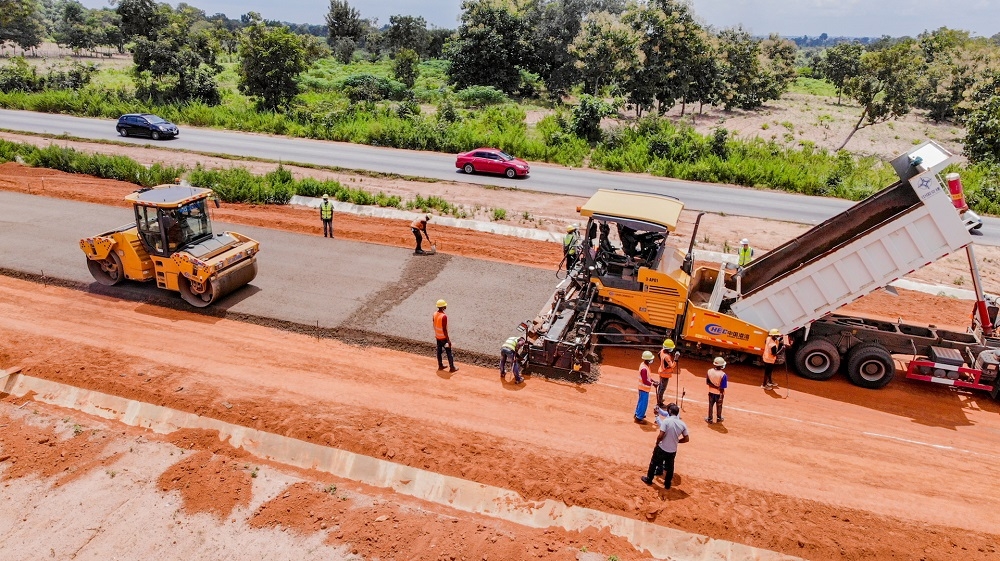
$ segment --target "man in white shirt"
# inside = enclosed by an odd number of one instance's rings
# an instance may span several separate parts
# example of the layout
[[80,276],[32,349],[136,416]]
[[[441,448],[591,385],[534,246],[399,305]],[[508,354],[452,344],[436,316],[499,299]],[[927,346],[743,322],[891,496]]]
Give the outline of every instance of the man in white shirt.
[[670,489],[674,471],[674,466],[678,444],[689,442],[688,430],[684,422],[679,419],[679,407],[673,403],[669,403],[666,408],[668,416],[658,419],[659,431],[647,474],[640,479],[647,485],[652,485],[654,475],[658,467],[662,467],[664,474],[664,489]]

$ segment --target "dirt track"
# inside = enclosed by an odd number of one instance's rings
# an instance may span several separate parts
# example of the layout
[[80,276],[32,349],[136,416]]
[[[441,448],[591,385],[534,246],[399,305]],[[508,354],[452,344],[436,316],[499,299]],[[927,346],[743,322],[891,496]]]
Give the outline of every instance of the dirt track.
[[[995,475],[995,436],[1000,429],[1000,407],[986,397],[898,379],[883,391],[864,391],[839,378],[819,383],[791,377],[791,395],[760,390],[758,369],[734,367],[725,425],[702,423],[704,363],[685,360],[678,382],[686,391],[684,418],[692,429],[692,443],[682,446],[674,490],[663,495],[638,483],[652,444],[649,428],[633,425],[635,356],[610,355],[598,385],[578,386],[535,379],[520,387],[499,383],[494,370],[465,366],[454,377],[435,374],[433,359],[377,348],[360,348],[260,326],[0,277],[0,369],[20,363],[28,374],[137,399],[514,490],[531,499],[550,498],[811,559],[992,559],[997,553]],[[289,527],[297,533],[280,547],[347,546],[365,557],[439,559],[441,550],[474,559],[577,558],[582,546],[624,559],[644,558],[613,537],[541,532],[482,519],[455,527],[440,521],[454,515],[426,505],[400,505],[394,495],[354,488],[363,495],[346,510],[328,502],[329,478],[311,472],[265,486],[254,480],[247,496],[248,458],[204,435],[176,435],[170,444],[207,451],[180,461],[135,465],[140,480],[160,482],[141,491],[151,504],[180,497],[185,509],[172,515],[188,526],[214,516],[201,533],[260,537],[253,528]],[[28,419],[0,406],[0,478],[28,496],[45,497],[45,487],[57,484],[83,496],[93,492],[91,475],[119,471],[125,446],[116,435],[110,445],[78,440],[67,426],[40,436],[24,428],[42,421]],[[879,292],[852,305],[858,313],[959,326],[968,321],[968,303],[902,291],[899,298]],[[0,189],[40,184],[55,195],[109,204],[134,188],[129,185],[10,166],[1,168]],[[530,254],[525,263],[549,267],[559,250],[546,243],[535,252],[510,252],[505,239],[456,231],[468,241],[443,246],[456,254],[515,262]],[[302,232],[318,231],[311,211],[233,206],[223,220]],[[338,216],[338,232],[362,241],[406,246],[410,240],[383,234],[401,227]],[[384,514],[394,521],[393,542],[371,522]],[[322,528],[315,513],[338,517],[339,529]],[[17,528],[16,514],[0,515],[0,528]],[[55,426],[64,412],[43,410]],[[437,552],[414,548],[437,542]],[[441,228],[442,241],[454,234]],[[233,530],[232,519],[247,526]],[[73,421],[91,427],[95,420]]]

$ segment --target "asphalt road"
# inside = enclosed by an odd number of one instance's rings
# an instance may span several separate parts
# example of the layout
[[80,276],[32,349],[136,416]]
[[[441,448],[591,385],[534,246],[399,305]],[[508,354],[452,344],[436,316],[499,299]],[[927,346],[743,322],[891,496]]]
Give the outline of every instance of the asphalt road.
[[[448,300],[449,326],[456,349],[498,355],[500,343],[515,333],[520,321],[534,317],[552,294],[556,281],[551,271],[444,255],[413,256],[411,250],[216,222],[214,231],[235,230],[260,241],[259,274],[252,283],[219,301],[214,308],[260,317],[325,328],[343,327],[404,339],[433,342],[432,316],[437,299]],[[80,238],[104,232],[133,220],[131,210],[0,191],[0,268],[91,285],[93,292],[142,299],[180,296],[148,284],[128,282],[109,289],[94,284],[78,244]]]
[[[656,178],[649,176],[573,169],[534,163],[529,179],[511,180],[501,177],[463,174],[454,168],[454,155],[383,148],[360,145],[189,127],[181,127],[181,133],[176,139],[164,141],[118,137],[113,120],[85,118],[22,111],[0,110],[0,128],[37,133],[64,134],[84,138],[117,140],[164,149],[182,149],[358,169],[526,189],[543,192],[583,196],[589,196],[599,188],[618,188],[666,194],[682,200],[688,209],[816,224],[851,206],[851,202],[837,199],[749,189],[721,185]],[[985,221],[984,236],[977,239],[978,243],[1000,246],[1000,220],[991,218]]]

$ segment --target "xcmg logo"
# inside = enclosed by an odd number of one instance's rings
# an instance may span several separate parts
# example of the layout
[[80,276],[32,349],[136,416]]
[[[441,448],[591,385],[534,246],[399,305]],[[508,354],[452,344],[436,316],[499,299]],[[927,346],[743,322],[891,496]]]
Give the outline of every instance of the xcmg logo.
[[705,325],[705,331],[711,335],[724,335],[733,339],[745,340],[749,340],[749,334],[742,333],[726,329],[725,327],[714,323]]

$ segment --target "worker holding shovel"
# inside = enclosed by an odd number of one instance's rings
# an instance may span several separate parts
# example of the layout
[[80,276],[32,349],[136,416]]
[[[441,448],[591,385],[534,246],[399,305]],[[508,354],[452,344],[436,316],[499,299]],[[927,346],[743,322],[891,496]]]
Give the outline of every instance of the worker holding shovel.
[[431,241],[427,232],[427,223],[431,220],[432,216],[431,214],[427,214],[414,220],[411,224],[411,231],[415,237],[416,245],[414,255],[423,255],[429,253],[422,249],[422,238],[426,237],[429,243]]

